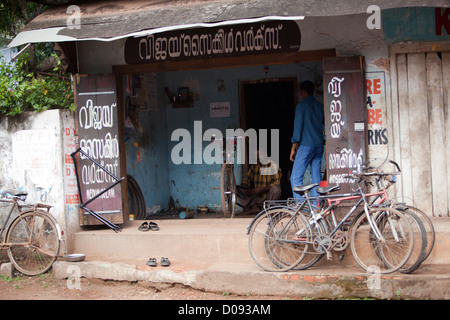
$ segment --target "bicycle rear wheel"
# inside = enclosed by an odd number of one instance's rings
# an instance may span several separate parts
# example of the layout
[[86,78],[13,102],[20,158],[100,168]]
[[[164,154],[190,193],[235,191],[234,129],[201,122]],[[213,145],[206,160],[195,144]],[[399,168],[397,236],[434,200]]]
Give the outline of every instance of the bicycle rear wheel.
[[236,201],[236,185],[235,178],[233,170],[233,166],[230,164],[223,164],[221,171],[221,199],[224,216],[228,218],[233,218],[235,213]]
[[434,247],[435,239],[435,233],[434,226],[431,220],[427,214],[421,210],[415,207],[408,205],[403,204],[399,204],[399,207],[403,208],[405,207],[408,211],[413,213],[420,219],[424,226],[427,239],[427,247],[425,255],[424,260],[426,260],[432,251]]
[[50,269],[53,263],[56,259],[59,253],[60,245],[58,230],[54,222],[45,212],[30,210],[23,213],[14,220],[8,229],[5,241],[9,246],[8,254],[9,258],[19,272],[29,276],[37,275],[45,272]]
[[[250,254],[257,265],[261,268],[267,271],[286,271],[291,269],[299,264],[305,256],[308,250],[308,240],[310,239],[311,233],[308,223],[303,216],[288,208],[274,208],[267,211],[256,219],[250,227],[248,241]],[[296,239],[298,230],[303,230],[302,235],[303,241]]]
[[411,255],[405,265],[401,267],[399,271],[406,274],[411,273],[418,269],[424,260],[426,256],[427,244],[427,237],[426,230],[423,223],[415,213],[409,210],[401,210],[402,214],[403,214],[408,218],[413,229],[414,235],[414,247]]
[[[320,243],[320,239],[326,239],[320,237],[323,236],[327,237],[331,230],[328,224],[325,219],[321,219],[313,223],[310,222],[312,218],[308,218],[309,214],[310,213],[306,213],[305,219],[307,219],[310,228],[312,245],[309,245],[304,257],[296,266],[291,269],[296,270],[305,270],[315,265],[325,254],[331,244],[325,240],[325,242]],[[302,238],[305,233],[306,232],[302,230],[298,230],[296,233],[298,238]],[[324,244],[324,246],[321,245]]]
[[411,255],[414,244],[414,233],[411,225],[407,218],[397,210],[390,208],[372,208],[369,213],[381,235],[381,239],[377,238],[374,231],[370,225],[366,215],[363,213],[356,221],[351,230],[350,238],[351,250],[354,257],[357,262],[362,268],[371,273],[377,273],[384,274],[394,272],[398,270],[405,265]]

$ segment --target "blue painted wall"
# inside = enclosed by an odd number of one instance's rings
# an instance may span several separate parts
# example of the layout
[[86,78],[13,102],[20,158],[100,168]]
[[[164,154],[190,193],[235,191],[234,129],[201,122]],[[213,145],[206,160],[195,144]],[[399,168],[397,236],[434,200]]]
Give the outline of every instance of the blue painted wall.
[[[192,164],[174,164],[171,159],[171,151],[180,141],[171,141],[171,136],[174,130],[182,128],[187,130],[191,133],[192,152],[194,152],[194,121],[202,121],[202,134],[209,128],[220,129],[225,136],[225,130],[241,128],[239,109],[240,94],[239,89],[240,81],[279,77],[297,77],[298,81],[322,79],[321,61],[313,63],[278,65],[269,66],[269,72],[265,74],[264,66],[210,70],[161,73],[157,75],[158,99],[158,111],[140,112],[140,119],[144,132],[141,136],[133,133],[127,143],[127,167],[128,173],[134,176],[142,188],[148,209],[157,206],[167,210],[169,198],[172,196],[174,200],[178,200],[181,206],[195,208],[200,205],[206,205],[213,209],[221,209],[221,203],[219,191],[212,188],[220,186],[220,172],[221,166],[217,164],[194,164],[194,155],[192,155]],[[163,88],[168,87],[172,93],[177,93],[179,87],[189,87],[196,97],[193,108],[173,108]],[[210,118],[210,103],[229,101],[231,106],[230,117],[218,118]],[[237,165],[235,171],[237,182],[241,181],[241,166]],[[218,80],[223,80],[225,90],[221,92],[218,89]],[[140,162],[137,161],[137,149],[134,145],[135,141],[139,143]],[[206,140],[202,145],[202,149],[209,144]]]
[[[126,143],[127,173],[131,175],[135,178],[143,192],[145,199],[147,208],[157,210],[167,207],[170,192],[169,185],[168,170],[166,110],[165,107],[160,105],[160,101],[158,101],[158,109],[154,111],[139,112],[139,119],[143,130],[143,134],[133,133],[128,133],[126,137]],[[162,81],[158,80],[162,78],[159,74],[157,77],[157,88],[158,92],[163,92]]]
[[399,8],[382,10],[382,24],[385,40],[389,43],[404,41],[445,41],[449,40],[450,24],[450,9],[427,7],[412,7],[408,8]]

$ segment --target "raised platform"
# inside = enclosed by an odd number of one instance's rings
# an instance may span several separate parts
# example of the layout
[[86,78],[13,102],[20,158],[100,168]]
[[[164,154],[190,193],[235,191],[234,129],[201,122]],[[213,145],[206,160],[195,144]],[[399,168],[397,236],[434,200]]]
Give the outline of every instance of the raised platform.
[[[150,220],[157,223],[161,230],[141,232],[138,228],[145,221],[130,221],[125,224],[122,231],[117,233],[107,228],[99,228],[87,230],[76,233],[74,240],[74,252],[68,253],[85,253],[89,260],[98,260],[117,261],[138,264],[144,264],[151,257],[158,258],[167,257],[172,261],[183,261],[187,263],[237,263],[254,264],[249,252],[248,245],[247,227],[253,218],[241,218],[227,219],[215,216],[208,218],[204,214],[191,219],[168,219]],[[425,263],[429,264],[450,264],[450,218],[434,218],[433,222],[436,230],[436,241],[433,251]],[[324,264],[348,265],[352,266],[357,265],[348,248],[343,262],[338,262],[337,255],[333,255],[333,261],[322,259],[317,266]]]

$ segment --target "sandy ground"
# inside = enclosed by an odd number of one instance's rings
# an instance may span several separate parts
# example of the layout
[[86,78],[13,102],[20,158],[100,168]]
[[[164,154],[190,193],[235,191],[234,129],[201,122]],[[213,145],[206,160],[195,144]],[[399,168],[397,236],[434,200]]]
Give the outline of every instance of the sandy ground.
[[266,296],[239,296],[230,294],[226,292],[221,293],[205,292],[178,285],[160,285],[156,286],[152,284],[144,282],[138,282],[134,283],[115,281],[105,281],[97,279],[91,279],[81,278],[79,283],[70,283],[66,280],[61,280],[54,278],[51,272],[36,277],[18,276],[12,279],[4,276],[0,277],[0,299],[3,300],[289,300],[302,299],[298,297]]

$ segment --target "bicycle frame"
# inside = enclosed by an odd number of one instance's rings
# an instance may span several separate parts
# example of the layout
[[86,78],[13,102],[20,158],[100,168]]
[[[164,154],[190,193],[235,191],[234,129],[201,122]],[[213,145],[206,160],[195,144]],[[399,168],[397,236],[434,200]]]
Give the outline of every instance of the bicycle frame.
[[[332,237],[350,217],[363,202],[364,204],[364,211],[371,227],[379,241],[383,238],[379,230],[373,220],[368,211],[368,207],[373,205],[376,200],[381,198],[380,204],[388,199],[386,189],[377,192],[366,194],[364,193],[358,183],[358,193],[336,194],[338,195],[324,195],[316,197],[309,197],[305,191],[305,199],[296,210],[289,221],[288,221],[279,234],[282,235],[284,230],[291,224],[291,222],[297,214],[301,214],[300,211],[308,205],[311,218],[309,221],[310,225],[317,222],[328,214],[332,215],[334,229],[328,236]],[[338,224],[336,220],[333,208],[337,205],[344,201],[356,200],[359,199]],[[329,205],[324,211],[318,213],[313,209],[312,202],[316,200],[322,200],[326,199]],[[367,202],[367,198],[373,196],[377,196],[370,204]],[[307,241],[292,240],[293,244],[295,242],[310,243]],[[306,231],[301,229],[296,233],[299,235]],[[247,229],[250,230],[252,224],[250,224]],[[358,218],[358,216],[352,220],[352,222]],[[260,215],[258,214],[255,220]],[[271,207],[272,209],[277,207]],[[265,209],[261,214],[265,212]]]
[[[372,226],[372,219],[369,219],[368,211],[368,207],[374,205],[375,201],[379,200],[377,204],[381,204],[388,199],[386,189],[383,190],[371,193],[366,194],[362,193],[353,193],[333,195],[320,196],[316,198],[326,199],[328,206],[323,213],[319,213],[320,218],[330,214],[332,218],[334,229],[328,236],[333,236],[348,219],[356,210],[363,202],[365,205],[364,210]],[[334,211],[334,207],[345,201],[355,200],[359,199],[339,223],[337,223]],[[376,196],[368,205],[367,198]],[[313,209],[311,211],[313,215],[317,215]],[[374,227],[374,231],[376,232],[377,228]],[[381,237],[381,234],[376,235]]]
[[22,206],[17,202],[21,199],[12,198],[14,199],[0,199],[0,202],[7,203],[11,203],[13,204],[3,225],[0,231],[0,239],[2,246],[4,245],[3,240],[3,233],[6,229],[6,227],[11,217],[12,213],[16,207],[20,210],[18,211],[21,212],[21,208]]
[[[7,230],[6,226],[7,226],[13,212],[16,207],[18,208],[18,215],[20,219],[24,213],[23,208],[34,208],[35,213],[39,207],[43,208],[47,208],[47,216],[52,220],[55,225],[57,232],[58,240],[61,241],[62,232],[60,226],[50,213],[49,215],[49,210],[51,206],[46,205],[37,203],[35,205],[25,204],[20,204],[19,201],[25,201],[26,196],[14,196],[10,199],[0,199],[0,202],[7,203],[11,203],[12,205],[10,210],[8,214],[0,231],[0,250],[7,249],[12,244],[4,242],[3,232]],[[23,244],[19,243],[14,243],[15,246],[23,245],[24,246],[28,245],[31,241],[31,233],[29,241]],[[44,249],[40,248],[39,250],[51,256],[51,253],[45,251]],[[32,226],[30,229],[34,228]]]

